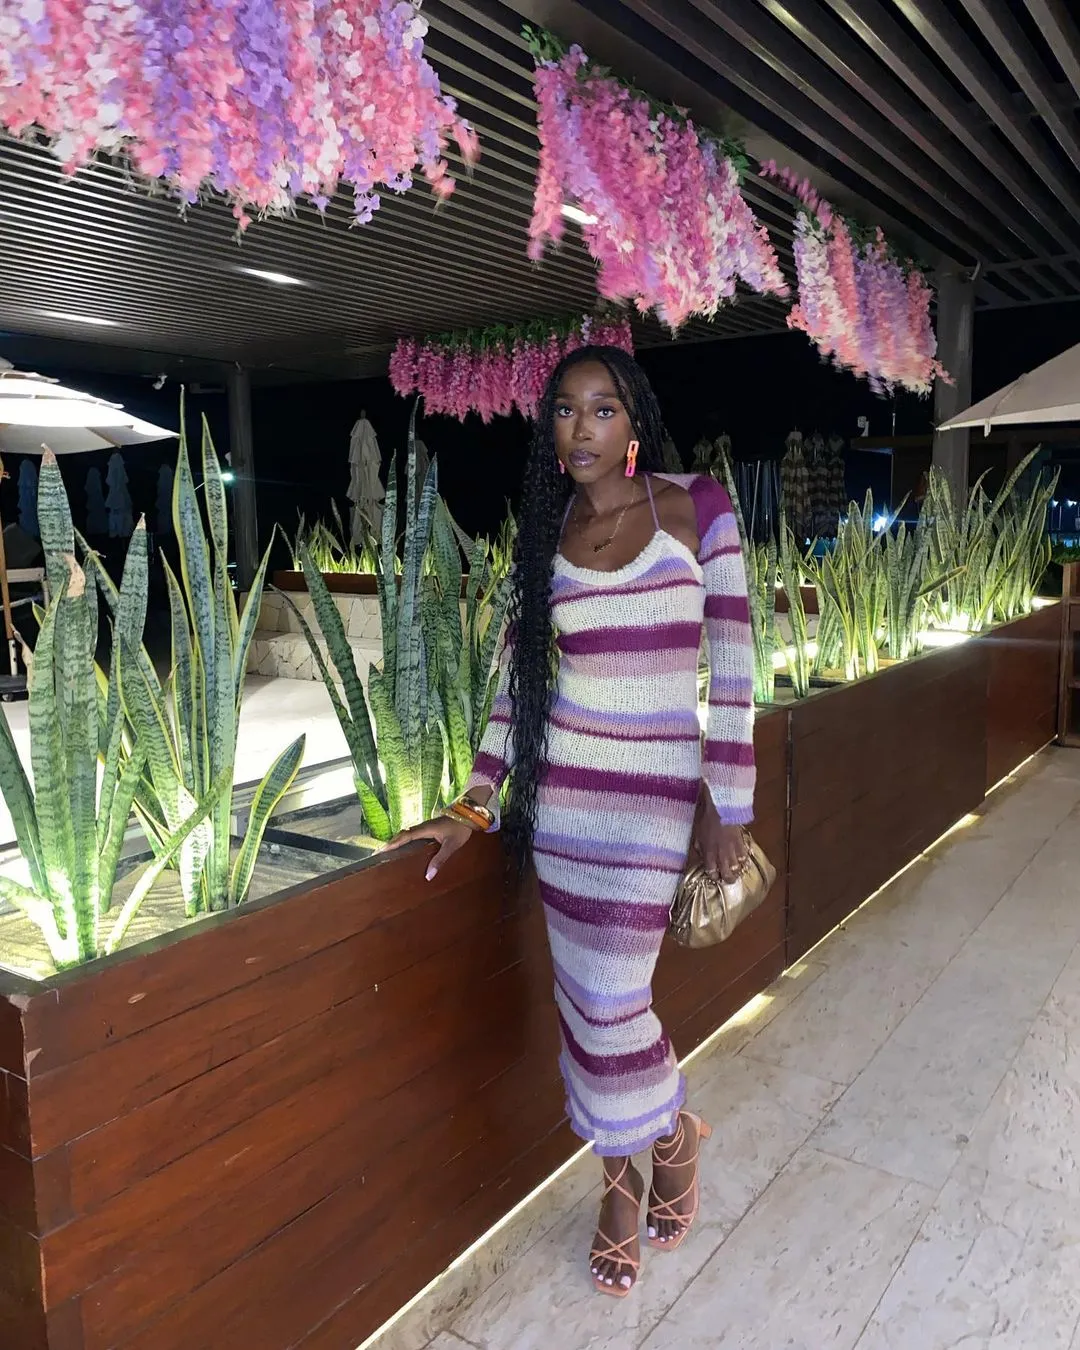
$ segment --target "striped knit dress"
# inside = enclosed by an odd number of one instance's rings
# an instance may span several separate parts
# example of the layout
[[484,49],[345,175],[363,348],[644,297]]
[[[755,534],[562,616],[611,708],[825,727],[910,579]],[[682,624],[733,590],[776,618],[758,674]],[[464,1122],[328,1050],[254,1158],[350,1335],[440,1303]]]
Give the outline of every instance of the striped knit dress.
[[[660,527],[653,504],[655,534],[635,560],[611,573],[582,568],[556,555],[551,604],[561,660],[550,716],[547,763],[539,786],[534,858],[547,920],[563,1046],[560,1062],[572,1128],[602,1156],[633,1155],[674,1130],[685,1089],[670,1042],[652,1008],[651,983],[677,882],[687,857],[700,782],[703,777],[724,823],[750,823],[754,784],[751,640],[744,568],[736,523],[727,494],[711,477],[658,475],[689,491],[695,505],[700,543],[698,556]],[[498,788],[514,762],[505,674],[471,780]],[[698,711],[697,666],[704,620],[712,674],[703,754]]]

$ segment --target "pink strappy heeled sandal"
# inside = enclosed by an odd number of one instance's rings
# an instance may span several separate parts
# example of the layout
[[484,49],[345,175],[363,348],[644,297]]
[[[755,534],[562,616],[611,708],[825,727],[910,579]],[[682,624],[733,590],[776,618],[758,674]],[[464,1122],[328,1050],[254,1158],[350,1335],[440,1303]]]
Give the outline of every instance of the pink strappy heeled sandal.
[[[626,1297],[635,1286],[640,1270],[640,1258],[632,1255],[627,1251],[627,1247],[640,1240],[636,1232],[620,1243],[614,1243],[599,1229],[597,1235],[599,1240],[590,1253],[590,1273],[593,1277],[595,1287],[600,1293],[619,1298]],[[633,1280],[630,1285],[608,1284],[595,1274],[593,1267],[600,1261],[607,1260],[629,1267],[633,1274]],[[602,1201],[615,1190],[640,1208],[641,1197],[622,1184],[630,1169],[630,1158],[625,1158],[622,1170],[616,1178],[608,1178],[603,1192]],[[606,1247],[601,1247],[600,1242],[607,1243]]]
[[[651,1235],[647,1237],[649,1245],[658,1250],[670,1252],[678,1249],[689,1233],[697,1217],[700,1203],[700,1176],[698,1167],[701,1141],[711,1138],[712,1128],[697,1115],[689,1112],[680,1112],[677,1130],[667,1151],[674,1156],[681,1149],[685,1139],[685,1119],[694,1122],[697,1133],[697,1144],[692,1157],[678,1161],[661,1157],[658,1151],[659,1141],[653,1148],[653,1167],[676,1168],[694,1167],[694,1179],[690,1186],[673,1201],[660,1201],[651,1187],[647,1214],[647,1229],[651,1232],[657,1231],[661,1222],[669,1222],[677,1225],[680,1231],[666,1240]],[[690,1214],[679,1213],[677,1208],[690,1196],[694,1197]]]

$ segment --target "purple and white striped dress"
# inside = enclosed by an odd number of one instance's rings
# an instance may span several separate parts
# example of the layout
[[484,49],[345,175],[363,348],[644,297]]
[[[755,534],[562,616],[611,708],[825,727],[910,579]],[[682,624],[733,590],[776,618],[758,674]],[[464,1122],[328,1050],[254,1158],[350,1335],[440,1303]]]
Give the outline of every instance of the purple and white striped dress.
[[[687,856],[701,778],[726,823],[750,823],[754,790],[752,652],[745,574],[736,522],[726,492],[710,477],[661,475],[689,492],[696,508],[700,547],[697,555],[661,528],[653,505],[655,534],[636,560],[610,573],[584,569],[556,556],[551,605],[560,655],[558,681],[550,715],[547,764],[539,788],[534,858],[547,920],[564,1048],[560,1059],[572,1128],[604,1157],[634,1154],[673,1131],[685,1089],[670,1041],[652,1008],[651,982],[677,882]],[[503,681],[474,769],[473,782],[499,786],[513,763],[509,701]],[[704,620],[712,672],[703,755],[698,712],[697,667]]]

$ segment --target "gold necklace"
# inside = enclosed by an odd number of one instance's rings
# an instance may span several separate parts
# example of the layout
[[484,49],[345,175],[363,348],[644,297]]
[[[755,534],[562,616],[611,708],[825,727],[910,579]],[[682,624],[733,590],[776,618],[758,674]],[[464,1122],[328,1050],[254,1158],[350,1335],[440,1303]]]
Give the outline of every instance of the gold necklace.
[[[594,553],[599,554],[608,548],[614,540],[618,532],[624,518],[631,506],[637,502],[638,497],[635,486],[632,490],[632,495],[630,499],[624,506],[617,517],[616,522],[611,534],[603,541],[592,546]],[[580,517],[577,512],[580,501],[578,497],[575,501],[574,514],[578,517],[579,527],[581,524]]]

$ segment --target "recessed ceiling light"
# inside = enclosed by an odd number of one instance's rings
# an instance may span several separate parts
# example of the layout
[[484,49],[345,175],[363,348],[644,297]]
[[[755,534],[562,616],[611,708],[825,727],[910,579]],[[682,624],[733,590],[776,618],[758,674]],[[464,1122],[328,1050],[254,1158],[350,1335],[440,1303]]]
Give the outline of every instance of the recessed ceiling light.
[[62,311],[41,311],[42,316],[61,321],[94,326],[118,326],[116,321],[101,317]]
[[580,208],[571,204],[563,204],[561,208],[562,215],[567,219],[581,225],[592,225],[597,223],[598,218],[584,211]]
[[302,285],[305,283],[300,279],[287,274],[275,271],[249,267],[242,267],[237,270],[253,277],[278,285]]

